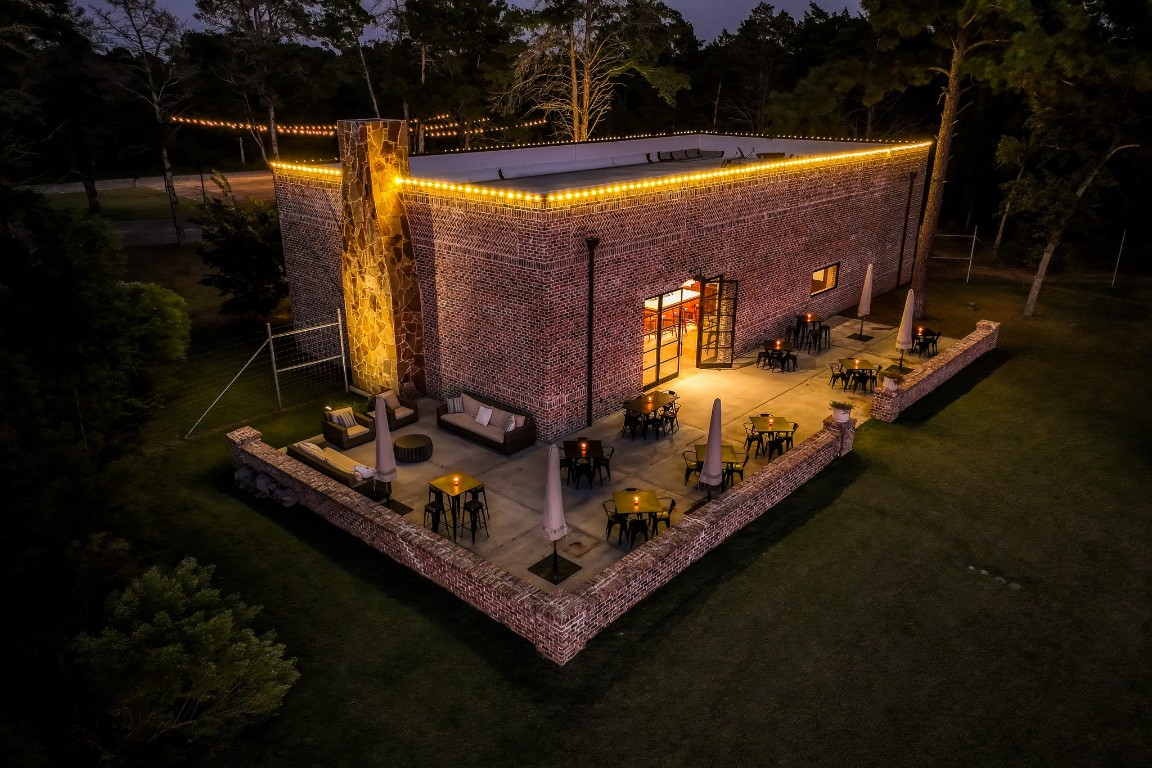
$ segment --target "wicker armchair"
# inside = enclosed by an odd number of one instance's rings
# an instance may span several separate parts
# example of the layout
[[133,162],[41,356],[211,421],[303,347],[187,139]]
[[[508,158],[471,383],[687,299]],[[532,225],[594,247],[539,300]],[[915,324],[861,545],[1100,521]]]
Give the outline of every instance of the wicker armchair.
[[[376,435],[375,422],[373,418],[361,413],[354,413],[355,427],[345,427],[333,419],[333,415],[339,412],[334,411],[325,414],[322,423],[322,430],[325,440],[333,445],[345,450],[374,440]],[[364,427],[363,431],[356,427]]]
[[391,391],[383,393],[385,397],[385,407],[390,431],[394,431],[404,426],[415,423],[419,420],[419,412],[417,400],[400,396]]

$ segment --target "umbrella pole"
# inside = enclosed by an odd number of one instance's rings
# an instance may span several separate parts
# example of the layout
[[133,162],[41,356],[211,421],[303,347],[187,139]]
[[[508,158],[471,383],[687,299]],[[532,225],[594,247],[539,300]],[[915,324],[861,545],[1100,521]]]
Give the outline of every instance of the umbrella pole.
[[558,574],[558,562],[557,545],[556,541],[553,541],[553,575]]
[[861,338],[863,337],[863,333],[864,317],[862,316],[860,320],[860,329],[858,333],[858,334]]
[[903,361],[904,351],[905,350],[901,349],[901,354],[899,363],[898,367],[899,367],[901,373],[903,373]]

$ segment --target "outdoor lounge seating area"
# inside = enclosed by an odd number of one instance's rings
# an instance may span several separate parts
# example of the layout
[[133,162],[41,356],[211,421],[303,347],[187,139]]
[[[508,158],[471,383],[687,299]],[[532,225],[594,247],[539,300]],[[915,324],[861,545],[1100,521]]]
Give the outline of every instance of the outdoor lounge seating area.
[[[893,328],[871,325],[877,339],[868,345],[847,338],[855,323],[840,317],[820,321],[829,331],[822,352],[802,353],[799,369],[784,376],[768,375],[757,364],[757,351],[738,360],[731,371],[685,370],[673,389],[653,389],[621,404],[620,411],[559,440],[563,501],[570,532],[559,544],[560,552],[582,568],[562,586],[573,589],[638,546],[664,533],[688,512],[784,456],[821,428],[829,413],[827,393],[828,370],[847,355],[865,355],[894,363]],[[546,444],[537,443],[532,416],[465,392],[447,402],[426,400],[412,408],[417,417],[390,431],[398,464],[389,505],[410,520],[519,576],[546,584],[525,570],[549,548],[541,530]],[[363,493],[375,484],[355,474],[356,465],[366,470],[375,466],[375,440],[344,448],[322,435],[307,439],[332,460],[327,463],[300,442],[289,446],[287,454]],[[700,472],[706,455],[711,409],[718,393],[722,397],[721,476],[716,485],[700,484]],[[868,400],[864,388],[846,388],[843,395],[859,406],[853,416],[866,420]],[[357,418],[355,423],[369,426],[370,419]]]

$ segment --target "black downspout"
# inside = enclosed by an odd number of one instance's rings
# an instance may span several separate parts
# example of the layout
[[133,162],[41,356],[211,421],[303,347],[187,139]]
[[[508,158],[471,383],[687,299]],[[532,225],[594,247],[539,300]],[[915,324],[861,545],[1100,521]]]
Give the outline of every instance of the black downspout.
[[587,319],[587,335],[586,348],[587,356],[586,385],[587,389],[586,406],[586,426],[591,427],[593,422],[593,387],[594,305],[595,252],[600,240],[595,237],[587,237],[586,242],[588,253]]
[[915,179],[917,175],[916,171],[910,173],[905,216],[903,223],[897,273],[897,286],[901,285],[902,267],[906,244],[907,231]]

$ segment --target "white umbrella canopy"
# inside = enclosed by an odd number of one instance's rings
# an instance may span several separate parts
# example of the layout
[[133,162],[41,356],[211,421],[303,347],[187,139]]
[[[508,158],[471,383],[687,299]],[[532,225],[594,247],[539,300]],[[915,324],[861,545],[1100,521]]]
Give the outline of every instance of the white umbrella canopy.
[[873,284],[873,264],[870,263],[867,268],[866,274],[863,285],[857,313],[859,317],[865,317],[870,314]]
[[713,486],[720,485],[723,478],[723,468],[721,460],[721,421],[721,400],[717,398],[713,402],[705,458],[699,477],[701,483]]
[[912,337],[914,293],[911,289],[908,292],[896,342],[896,348],[900,350],[907,350],[912,348],[913,344]]
[[542,527],[548,539],[554,542],[564,537],[569,531],[566,521],[563,505],[560,481],[560,468],[559,451],[555,444],[549,446],[547,461],[547,467],[544,510]]
[[383,397],[378,394],[375,401],[375,419],[376,435],[375,452],[376,456],[375,479],[380,482],[392,482],[397,477],[397,469],[390,430],[388,425],[386,408]]

